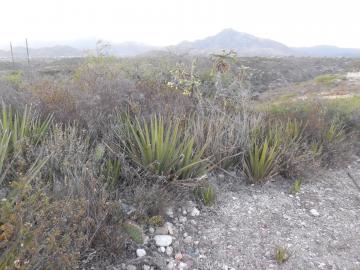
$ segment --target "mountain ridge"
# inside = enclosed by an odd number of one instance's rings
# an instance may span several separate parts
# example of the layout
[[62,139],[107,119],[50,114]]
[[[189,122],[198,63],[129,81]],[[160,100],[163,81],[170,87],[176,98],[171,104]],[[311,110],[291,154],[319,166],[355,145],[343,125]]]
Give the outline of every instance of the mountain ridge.
[[[330,45],[323,45],[308,47],[289,47],[282,43],[269,39],[262,38],[246,33],[237,31],[231,28],[226,28],[215,35],[192,41],[183,41],[176,45],[161,47],[149,45],[137,42],[125,42],[112,44],[109,53],[121,57],[129,57],[147,54],[157,51],[168,51],[176,53],[182,53],[206,55],[212,53],[220,52],[223,50],[233,50],[240,56],[250,56],[283,57],[287,56],[304,57],[360,57],[360,49],[354,48],[343,48]],[[95,42],[92,38],[87,41],[69,42],[71,44],[82,44],[82,50],[80,46],[59,45],[36,48],[30,48],[30,57],[35,58],[77,57],[82,57],[86,55],[86,50],[92,47],[95,51],[95,44],[91,45],[90,43]],[[13,49],[15,58],[27,58],[25,47],[14,47]],[[0,58],[11,59],[10,51],[0,50]]]

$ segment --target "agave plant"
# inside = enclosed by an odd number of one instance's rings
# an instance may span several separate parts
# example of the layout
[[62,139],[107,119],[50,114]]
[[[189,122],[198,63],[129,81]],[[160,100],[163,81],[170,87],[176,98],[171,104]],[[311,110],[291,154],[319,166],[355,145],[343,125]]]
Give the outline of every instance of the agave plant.
[[19,113],[15,111],[10,107],[6,107],[5,103],[2,106],[2,117],[0,120],[0,131],[8,131],[10,135],[10,140],[9,147],[8,151],[14,152],[18,152],[22,150],[24,146],[28,141],[31,145],[36,146],[48,130],[50,125],[52,121],[52,117],[50,114],[45,120],[41,120],[39,117],[35,117],[30,107],[26,106],[23,112]]
[[198,149],[194,146],[194,138],[190,136],[182,135],[180,130],[179,121],[165,123],[162,117],[153,116],[149,121],[144,120],[140,121],[136,118],[132,122],[128,117],[126,123],[128,130],[126,133],[125,149],[134,161],[158,175],[179,179],[184,179],[196,177],[203,175],[206,171],[207,166],[205,161],[202,157],[205,147]]
[[263,142],[257,140],[253,140],[252,144],[247,154],[244,159],[244,171],[246,175],[251,181],[256,182],[262,181],[276,174],[276,170],[277,162],[280,152],[279,142],[273,137],[270,139],[266,136]]

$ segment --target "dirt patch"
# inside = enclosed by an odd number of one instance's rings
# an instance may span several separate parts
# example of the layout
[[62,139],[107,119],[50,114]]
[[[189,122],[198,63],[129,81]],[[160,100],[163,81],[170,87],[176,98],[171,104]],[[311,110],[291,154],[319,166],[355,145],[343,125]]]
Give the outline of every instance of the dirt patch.
[[[360,269],[360,192],[346,173],[351,173],[356,181],[360,182],[360,164],[359,160],[348,169],[323,171],[317,174],[304,178],[300,193],[296,195],[290,193],[292,183],[285,181],[265,184],[261,186],[255,186],[237,185],[236,190],[232,187],[219,193],[217,204],[212,208],[204,209],[196,220],[196,225],[190,223],[186,230],[199,243],[197,247],[190,245],[184,251],[189,254],[193,253],[196,263],[196,269],[307,269]],[[289,259],[282,265],[277,264],[275,258],[275,247],[284,247],[290,254]]]

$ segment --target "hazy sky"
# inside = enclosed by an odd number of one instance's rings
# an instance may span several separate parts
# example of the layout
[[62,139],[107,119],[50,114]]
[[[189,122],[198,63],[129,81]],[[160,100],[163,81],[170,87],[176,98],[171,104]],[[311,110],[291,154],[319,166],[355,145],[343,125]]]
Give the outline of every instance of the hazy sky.
[[105,39],[113,42],[130,41],[135,41],[158,45],[166,45],[175,44],[183,40],[193,40],[215,34],[225,28],[229,28],[278,41],[290,46],[309,46],[323,44],[360,48],[360,0],[205,0],[57,0],[0,0],[0,45],[8,44],[11,39],[15,45],[19,45],[27,37],[30,43],[36,41],[50,41],[69,40],[92,37]]

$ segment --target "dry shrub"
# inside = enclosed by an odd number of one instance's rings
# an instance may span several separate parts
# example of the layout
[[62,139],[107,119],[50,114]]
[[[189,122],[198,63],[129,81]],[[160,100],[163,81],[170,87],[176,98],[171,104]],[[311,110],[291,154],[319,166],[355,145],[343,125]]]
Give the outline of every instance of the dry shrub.
[[31,85],[30,89],[32,96],[32,102],[36,104],[38,108],[44,115],[53,114],[56,119],[64,123],[71,121],[77,118],[75,98],[72,92],[59,83],[54,81],[42,80],[38,80]]

